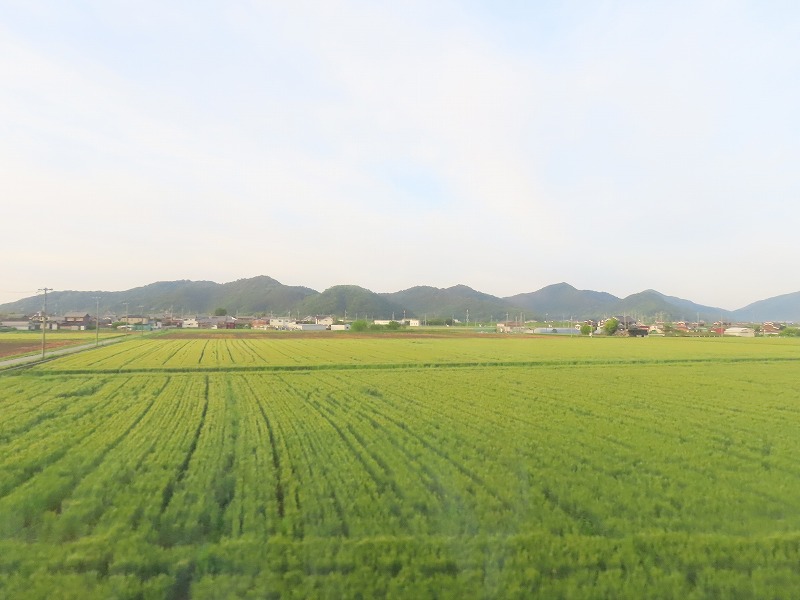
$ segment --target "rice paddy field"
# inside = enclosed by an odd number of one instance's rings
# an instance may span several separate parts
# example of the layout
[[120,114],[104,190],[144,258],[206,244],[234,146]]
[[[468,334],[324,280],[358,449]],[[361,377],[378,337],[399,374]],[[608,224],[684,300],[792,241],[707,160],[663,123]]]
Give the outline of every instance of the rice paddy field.
[[467,336],[235,336],[208,333],[189,336],[147,336],[53,360],[0,376],[0,598],[785,598],[797,596],[800,577],[800,342],[786,339],[628,339]]

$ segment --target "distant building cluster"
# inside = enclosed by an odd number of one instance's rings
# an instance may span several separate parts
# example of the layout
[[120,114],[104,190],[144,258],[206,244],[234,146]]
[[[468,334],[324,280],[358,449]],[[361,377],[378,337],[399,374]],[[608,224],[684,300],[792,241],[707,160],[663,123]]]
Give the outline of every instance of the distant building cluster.
[[[596,320],[545,321],[544,325],[538,321],[527,321],[519,314],[517,319],[496,323],[496,332],[507,334],[566,335],[579,335],[588,331],[590,335],[608,335],[610,330],[607,325],[612,318],[617,322],[613,335],[639,336],[690,335],[709,335],[738,337],[777,336],[785,328],[784,324],[773,322],[759,324],[718,321],[709,325],[702,321],[685,321],[667,322],[662,320],[646,323],[628,315],[619,315]],[[309,315],[302,318],[289,316],[236,316],[224,315],[204,316],[200,315],[177,317],[170,315],[159,317],[141,314],[127,314],[123,316],[108,314],[100,318],[99,326],[139,331],[174,328],[193,329],[248,329],[294,331],[348,331],[352,324],[332,315]],[[68,312],[62,315],[47,315],[44,319],[41,313],[0,321],[0,328],[7,330],[41,330],[43,326],[49,330],[79,330],[94,329],[98,319],[86,312]],[[371,324],[384,326],[394,323],[410,327],[419,327],[424,324],[419,318],[405,318],[399,319],[372,319]],[[453,319],[453,324],[460,324],[457,320]]]
[[578,335],[587,325],[591,335],[607,335],[606,323],[611,319],[615,319],[617,323],[616,335],[631,336],[698,335],[708,335],[738,337],[777,336],[785,326],[779,323],[768,322],[758,325],[746,323],[734,324],[729,322],[719,321],[709,326],[704,321],[690,322],[685,321],[667,322],[661,320],[648,324],[626,315],[618,315],[596,321],[592,320],[572,321],[568,327],[563,324],[541,327],[537,322],[517,321],[508,321],[497,323],[496,328],[497,333],[515,333],[545,335]]

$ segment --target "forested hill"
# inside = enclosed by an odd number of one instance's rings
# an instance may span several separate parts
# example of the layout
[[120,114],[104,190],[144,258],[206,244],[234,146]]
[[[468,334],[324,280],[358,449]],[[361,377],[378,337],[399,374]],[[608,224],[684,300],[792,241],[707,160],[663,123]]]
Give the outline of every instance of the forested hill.
[[[482,321],[524,318],[556,321],[570,319],[600,318],[613,315],[631,315],[646,319],[659,317],[668,320],[702,320],[713,322],[721,318],[733,321],[800,321],[800,292],[769,298],[734,311],[703,305],[648,289],[622,299],[606,292],[577,289],[567,283],[553,284],[537,291],[506,297],[499,297],[462,285],[445,288],[418,286],[391,293],[378,293],[356,285],[338,285],[321,292],[302,286],[289,286],[265,275],[221,284],[210,281],[162,281],[124,291],[55,291],[48,294],[48,313],[62,315],[67,312],[95,312],[98,297],[101,313],[119,314],[144,312],[151,314],[170,312],[176,315],[208,314],[219,308],[227,310],[228,314],[265,314],[298,316],[329,314],[352,317],[389,318],[409,317]],[[34,296],[0,306],[0,315],[30,315],[42,309],[42,296]]]

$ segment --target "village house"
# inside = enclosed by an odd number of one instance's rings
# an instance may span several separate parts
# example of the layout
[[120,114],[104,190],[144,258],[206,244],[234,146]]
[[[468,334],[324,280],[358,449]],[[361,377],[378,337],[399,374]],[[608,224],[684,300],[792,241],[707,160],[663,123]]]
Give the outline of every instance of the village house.
[[269,322],[269,326],[274,329],[284,330],[289,328],[296,323],[296,319],[289,317],[270,317]]
[[150,322],[150,318],[148,316],[140,315],[125,315],[127,316],[120,317],[119,321],[126,325],[146,325]]
[[684,321],[679,321],[674,324],[673,329],[678,332],[684,333],[688,333],[691,329],[689,325]]
[[212,321],[207,317],[193,316],[195,317],[187,317],[183,319],[182,328],[191,328],[212,329]]
[[210,327],[212,329],[235,329],[236,325],[236,318],[226,315],[224,316],[215,316],[209,317]]
[[270,318],[254,318],[250,324],[253,329],[266,330],[270,325]]
[[64,316],[61,327],[65,329],[78,330],[86,330],[92,323],[92,318],[88,313],[74,312],[67,312]]

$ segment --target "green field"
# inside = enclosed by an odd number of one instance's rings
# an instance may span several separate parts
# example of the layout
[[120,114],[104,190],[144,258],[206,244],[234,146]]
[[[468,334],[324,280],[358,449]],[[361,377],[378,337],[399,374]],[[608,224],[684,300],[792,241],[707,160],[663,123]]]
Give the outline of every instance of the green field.
[[800,342],[781,339],[636,339],[492,337],[207,336],[146,337],[57,359],[0,379],[0,598],[68,598],[532,598],[789,598],[800,586]]

